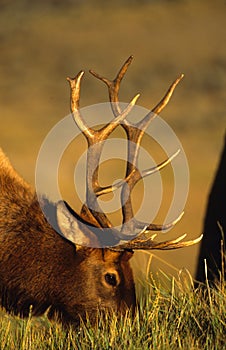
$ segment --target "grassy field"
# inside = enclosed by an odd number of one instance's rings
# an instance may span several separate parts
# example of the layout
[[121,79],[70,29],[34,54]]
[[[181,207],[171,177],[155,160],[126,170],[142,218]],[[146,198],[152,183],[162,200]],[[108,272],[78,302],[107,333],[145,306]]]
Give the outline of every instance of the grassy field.
[[[159,101],[173,80],[182,73],[186,75],[177,88],[170,103],[161,115],[174,130],[183,145],[190,168],[190,189],[183,220],[167,235],[167,239],[186,232],[191,240],[201,233],[208,193],[218,161],[226,126],[226,36],[225,32],[226,4],[224,0],[210,1],[197,0],[167,1],[98,1],[94,3],[90,1],[21,1],[0,0],[0,144],[18,171],[26,180],[34,185],[35,163],[41,145],[45,136],[56,123],[69,113],[69,88],[65,77],[73,76],[82,69],[86,70],[81,96],[81,106],[107,101],[107,89],[87,73],[90,68],[108,77],[113,77],[126,58],[132,54],[136,57],[121,87],[120,98],[127,103],[137,92],[142,93],[138,104],[150,109]],[[103,348],[114,348],[126,338],[128,342],[127,348],[132,348],[132,341],[137,341],[137,350],[143,344],[155,348],[166,349],[169,344],[174,348],[192,349],[201,348],[211,349],[211,342],[215,342],[220,350],[223,323],[223,304],[225,300],[225,291],[211,291],[213,300],[212,307],[209,300],[206,305],[196,294],[176,296],[164,295],[157,289],[153,296],[147,296],[148,304],[132,325],[130,319],[124,321],[129,331],[123,334],[124,324],[119,325],[119,333],[107,337],[108,327],[114,332],[108,323],[105,327],[100,341]],[[57,343],[59,349],[73,348],[73,341],[79,347],[79,335],[65,334],[58,326],[46,325],[42,330],[42,324],[9,319],[4,315],[2,321],[1,348],[14,349],[18,342],[23,350],[29,347],[29,342],[35,345],[37,341],[51,349]],[[133,261],[137,281],[148,272],[173,275],[176,279],[185,266],[194,277],[198,251],[197,246],[178,251],[154,253],[150,256],[141,252],[137,253]],[[95,343],[95,333],[85,328],[81,330],[85,349]],[[65,172],[64,181],[67,185],[66,194],[71,192],[70,176]],[[165,285],[171,285],[170,279]],[[178,322],[173,322],[174,316]]]
[[150,284],[151,294],[147,287],[147,292],[140,301],[139,309],[136,313],[134,319],[128,314],[120,319],[115,316],[99,315],[95,325],[91,326],[88,320],[75,330],[71,329],[66,331],[58,323],[50,322],[45,317],[34,319],[22,320],[12,316],[4,315],[0,317],[0,344],[1,350],[14,350],[59,349],[63,350],[70,349],[127,349],[131,350],[146,349],[179,349],[188,350],[209,349],[222,350],[226,348],[225,342],[226,320],[225,310],[226,306],[226,298],[224,285],[216,289],[208,288],[204,294],[199,290],[193,291],[191,287],[186,289],[186,284],[180,284],[171,279],[171,292],[162,291],[155,282]]

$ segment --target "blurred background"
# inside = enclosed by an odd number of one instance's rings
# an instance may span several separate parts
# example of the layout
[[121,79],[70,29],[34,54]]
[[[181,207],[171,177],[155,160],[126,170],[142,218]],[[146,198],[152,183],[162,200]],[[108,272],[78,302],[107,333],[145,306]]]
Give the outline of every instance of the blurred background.
[[[27,181],[34,185],[35,165],[39,150],[45,136],[54,125],[70,112],[69,87],[65,77],[73,76],[82,69],[87,71],[83,82],[81,96],[81,106],[107,101],[107,88],[87,73],[90,68],[112,79],[122,64],[132,53],[135,57],[120,90],[120,100],[127,102],[137,93],[142,93],[138,104],[149,109],[157,104],[172,82],[181,72],[186,75],[177,88],[169,104],[161,115],[172,128],[180,140],[187,156],[190,170],[190,188],[184,216],[181,221],[164,239],[187,232],[189,240],[200,235],[209,191],[222,147],[226,123],[226,1],[158,0],[91,1],[77,0],[18,0],[0,0],[0,145],[6,153],[17,170]],[[166,252],[154,252],[150,261],[150,268],[153,273],[161,270],[177,276],[179,270],[186,267],[194,277],[199,246],[176,251]],[[134,262],[137,276],[146,271],[148,258],[146,253],[137,253]],[[70,183],[67,171],[62,178],[66,187],[64,195],[70,194]]]

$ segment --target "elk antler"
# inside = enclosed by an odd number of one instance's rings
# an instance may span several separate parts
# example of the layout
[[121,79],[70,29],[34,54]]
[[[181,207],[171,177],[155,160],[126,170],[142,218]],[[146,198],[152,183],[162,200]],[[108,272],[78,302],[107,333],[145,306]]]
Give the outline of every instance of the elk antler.
[[[154,235],[150,235],[150,231],[161,231],[173,227],[181,218],[183,213],[172,222],[165,225],[152,224],[139,221],[134,217],[132,205],[131,194],[132,190],[139,180],[161,169],[172,161],[172,160],[180,151],[175,152],[172,156],[155,167],[144,170],[140,172],[137,165],[141,141],[146,129],[155,116],[162,111],[169,101],[175,88],[183,77],[182,75],[174,81],[160,102],[140,121],[135,124],[126,119],[133,108],[140,94],[135,96],[124,110],[120,108],[118,95],[121,82],[133,58],[134,57],[130,56],[119,71],[115,79],[111,80],[103,77],[91,70],[90,73],[107,85],[109,93],[109,97],[114,117],[112,121],[97,131],[89,127],[85,122],[79,109],[79,103],[81,80],[84,74],[83,70],[74,78],[67,78],[70,84],[71,90],[71,110],[74,120],[86,139],[88,144],[87,159],[86,182],[86,202],[83,206],[81,212],[82,221],[86,220],[92,225],[101,228],[110,228],[109,232],[114,238],[114,249],[173,249],[191,245],[196,243],[202,238],[200,237],[192,241],[180,242],[187,235],[184,235],[172,241],[158,242],[153,241]],[[104,187],[100,186],[98,178],[100,156],[106,139],[120,124],[126,132],[128,143],[128,149],[126,173],[124,180],[120,181],[114,185]],[[111,192],[121,187],[121,202],[123,218],[123,223],[120,231],[116,230],[108,218],[102,211],[98,203],[97,198],[102,195]],[[135,235],[137,229],[141,232]]]
[[[79,100],[81,79],[85,72],[81,71],[75,78],[67,78],[70,84],[71,90],[71,110],[75,121],[77,125],[82,132],[86,139],[88,144],[86,178],[86,203],[83,207],[82,211],[85,218],[88,211],[93,215],[90,217],[92,223],[96,224],[102,228],[112,228],[112,224],[107,217],[102,211],[98,204],[96,192],[98,192],[101,188],[98,181],[98,173],[100,157],[104,144],[104,142],[108,137],[129,113],[130,112],[139,96],[139,93],[135,96],[125,110],[121,113],[109,123],[100,129],[99,130],[95,130],[87,126],[81,115],[79,108]],[[112,234],[117,236],[117,238],[122,237],[117,231],[112,229]]]
[[[183,214],[178,217],[174,222],[166,225],[160,225],[143,223],[138,221],[134,218],[132,206],[131,195],[130,196],[132,190],[136,184],[141,178],[150,174],[149,169],[145,170],[141,175],[137,167],[140,145],[144,133],[150,123],[158,113],[160,113],[169,101],[177,85],[183,77],[182,74],[170,87],[163,98],[142,120],[135,124],[132,123],[125,119],[122,124],[121,124],[125,131],[128,139],[128,155],[126,175],[125,181],[127,181],[122,188],[121,199],[122,204],[123,221],[122,232],[133,232],[137,228],[141,229],[148,225],[148,229],[154,231],[165,230],[175,225]],[[130,56],[119,71],[115,79],[112,81],[90,70],[91,74],[103,82],[108,86],[109,96],[113,112],[116,118],[120,115],[121,111],[120,108],[118,95],[121,82],[134,56]],[[159,166],[156,167],[156,171],[159,170],[170,162],[170,158]],[[178,150],[171,158],[171,160],[178,154]]]

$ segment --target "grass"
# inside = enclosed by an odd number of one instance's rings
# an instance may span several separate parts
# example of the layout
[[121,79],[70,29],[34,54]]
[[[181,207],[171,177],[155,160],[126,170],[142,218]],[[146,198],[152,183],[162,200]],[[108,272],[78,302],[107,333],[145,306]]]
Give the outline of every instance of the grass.
[[172,278],[170,292],[163,289],[153,281],[149,285],[152,293],[148,289],[142,298],[134,319],[128,314],[120,319],[113,315],[100,314],[94,326],[90,325],[89,321],[80,324],[80,328],[75,330],[71,329],[65,331],[62,326],[54,322],[50,323],[46,317],[36,318],[31,317],[26,320],[22,320],[14,316],[7,315],[3,312],[0,317],[0,350],[11,349],[23,350],[44,349],[141,349],[217,349],[225,350],[226,338],[226,298],[225,289],[226,285],[222,283],[215,288],[208,287],[204,289],[201,287],[195,290],[191,287],[186,289],[184,284],[176,282]]

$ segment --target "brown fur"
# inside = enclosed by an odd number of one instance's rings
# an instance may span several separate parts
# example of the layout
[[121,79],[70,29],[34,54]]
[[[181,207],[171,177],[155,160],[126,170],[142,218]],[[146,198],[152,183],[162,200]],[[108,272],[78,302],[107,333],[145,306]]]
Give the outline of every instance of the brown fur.
[[[128,261],[133,254],[129,251],[117,252],[106,249],[95,249],[82,247],[76,250],[76,246],[54,231],[45,218],[40,208],[36,195],[29,185],[17,174],[2,151],[0,149],[0,303],[7,311],[24,316],[28,316],[31,304],[34,315],[41,315],[49,308],[49,317],[58,316],[63,323],[76,323],[79,319],[79,315],[84,316],[88,311],[91,315],[99,308],[105,308],[124,311],[126,306],[134,308],[135,304],[135,290],[132,272]],[[106,281],[106,274],[114,274],[118,285],[113,286]],[[48,206],[52,204],[47,202]]]

